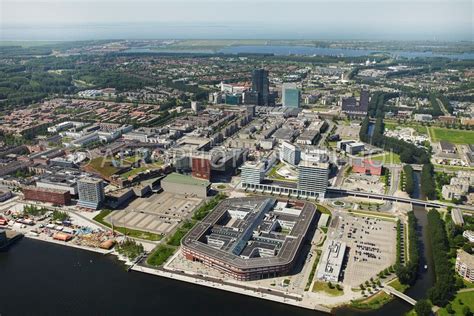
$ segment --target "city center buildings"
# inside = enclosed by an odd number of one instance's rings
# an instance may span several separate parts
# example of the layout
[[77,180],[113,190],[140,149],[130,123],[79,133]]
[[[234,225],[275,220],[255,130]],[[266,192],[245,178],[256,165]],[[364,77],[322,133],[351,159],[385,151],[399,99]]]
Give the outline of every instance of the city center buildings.
[[98,209],[105,199],[104,190],[104,185],[102,180],[94,178],[86,177],[88,178],[82,178],[77,181],[79,198],[78,206],[90,209]]

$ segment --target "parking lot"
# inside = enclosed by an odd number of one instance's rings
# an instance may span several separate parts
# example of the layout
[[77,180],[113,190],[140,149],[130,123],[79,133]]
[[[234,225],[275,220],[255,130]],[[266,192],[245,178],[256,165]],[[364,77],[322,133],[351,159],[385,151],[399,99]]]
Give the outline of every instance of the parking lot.
[[184,195],[173,194],[167,192],[163,192],[158,194],[154,194],[149,197],[142,198],[138,198],[129,204],[125,209],[115,211],[105,218],[106,221],[115,225],[160,234],[167,234],[171,231],[184,219],[190,216],[194,209],[201,201],[201,199]]
[[394,264],[396,259],[396,222],[371,217],[355,216],[346,213],[338,212],[331,225],[329,233],[329,238],[336,239],[346,242],[348,248],[347,259],[347,263],[343,276],[343,283],[351,286],[356,287],[373,277],[374,279],[379,272]]

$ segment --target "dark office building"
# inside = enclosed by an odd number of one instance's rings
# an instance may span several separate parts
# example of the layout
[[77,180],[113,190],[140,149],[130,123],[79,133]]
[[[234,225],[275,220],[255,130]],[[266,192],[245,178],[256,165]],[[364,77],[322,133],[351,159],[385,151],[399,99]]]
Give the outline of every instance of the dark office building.
[[342,112],[351,117],[363,117],[367,115],[369,104],[369,91],[365,90],[361,90],[359,103],[354,97],[350,97],[342,99]]
[[264,69],[255,69],[252,74],[252,90],[258,93],[258,100],[257,105],[269,106],[269,86],[268,71]]

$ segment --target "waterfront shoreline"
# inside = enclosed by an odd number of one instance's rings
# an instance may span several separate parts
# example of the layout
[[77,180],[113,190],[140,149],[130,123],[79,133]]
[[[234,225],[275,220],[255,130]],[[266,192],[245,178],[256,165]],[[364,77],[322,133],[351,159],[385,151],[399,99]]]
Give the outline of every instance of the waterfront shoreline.
[[[167,270],[154,269],[140,265],[134,265],[127,261],[123,262],[131,267],[129,268],[134,271],[171,279],[189,283],[191,284],[204,286],[237,294],[244,295],[275,302],[301,308],[318,311],[330,314],[333,309],[316,304],[312,305],[306,304],[296,299],[284,298],[280,296],[250,290],[246,290],[239,287],[226,284],[211,282],[189,275],[183,275]],[[53,240],[25,234],[24,236],[27,238],[39,241],[78,249],[93,252],[104,255],[110,254],[115,256],[120,261],[125,261],[120,256],[112,251],[107,250],[76,245],[65,242]]]
[[319,305],[307,305],[301,304],[302,301],[288,299],[278,296],[267,293],[258,292],[249,290],[245,290],[234,286],[206,281],[204,280],[187,275],[176,274],[171,271],[164,271],[137,265],[131,269],[134,271],[150,274],[156,276],[163,277],[193,284],[230,292],[243,295],[251,296],[257,298],[289,305],[296,307],[327,313],[331,313],[332,309]]
[[39,237],[26,234],[25,233],[24,237],[35,240],[54,244],[63,246],[70,247],[83,250],[97,253],[105,255],[110,254],[114,254],[110,251],[112,250],[108,250],[97,248],[95,248],[83,246],[67,243],[68,242],[59,241],[51,239],[47,239]]

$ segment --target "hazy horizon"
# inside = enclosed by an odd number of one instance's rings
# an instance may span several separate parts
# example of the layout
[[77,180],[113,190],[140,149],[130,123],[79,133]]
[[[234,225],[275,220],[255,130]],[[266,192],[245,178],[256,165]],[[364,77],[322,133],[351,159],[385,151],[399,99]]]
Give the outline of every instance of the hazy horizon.
[[267,0],[242,1],[216,0],[177,1],[161,0],[156,1],[144,0],[133,1],[129,0],[114,1],[110,0],[83,1],[75,0],[2,0],[0,7],[0,40],[81,40],[104,39],[195,39],[199,38],[214,39],[276,39],[389,40],[473,40],[473,8],[472,1],[460,0],[429,1],[425,0],[405,1],[379,0],[360,1],[354,0],[335,1],[317,0],[313,1],[303,0],[292,1],[288,0],[271,1]]

